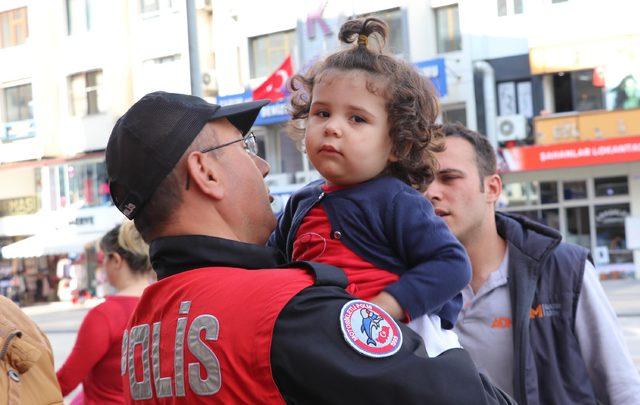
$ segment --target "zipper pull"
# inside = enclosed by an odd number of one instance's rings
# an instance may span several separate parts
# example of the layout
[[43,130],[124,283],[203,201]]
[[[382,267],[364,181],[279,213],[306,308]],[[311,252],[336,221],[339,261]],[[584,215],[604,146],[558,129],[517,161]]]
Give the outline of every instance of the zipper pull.
[[321,192],[321,193],[318,198],[318,202],[320,202],[325,196],[325,192]]

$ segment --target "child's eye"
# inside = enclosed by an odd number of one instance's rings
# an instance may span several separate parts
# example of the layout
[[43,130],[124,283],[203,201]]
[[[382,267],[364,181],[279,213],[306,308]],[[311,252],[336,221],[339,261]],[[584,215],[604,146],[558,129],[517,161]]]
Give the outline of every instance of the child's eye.
[[357,115],[353,115],[352,118],[353,121],[357,123],[364,123],[367,121],[362,117]]
[[318,110],[315,114],[317,116],[323,118],[327,118],[329,117],[329,113],[326,111],[322,110]]

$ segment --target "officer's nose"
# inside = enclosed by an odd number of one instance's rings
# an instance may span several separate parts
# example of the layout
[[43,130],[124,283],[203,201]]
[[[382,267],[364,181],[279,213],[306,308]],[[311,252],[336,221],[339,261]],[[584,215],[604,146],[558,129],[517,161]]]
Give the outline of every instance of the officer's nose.
[[270,167],[269,163],[260,157],[256,155],[252,155],[253,158],[256,165],[260,171],[262,175],[263,178],[267,176],[268,175],[270,171]]

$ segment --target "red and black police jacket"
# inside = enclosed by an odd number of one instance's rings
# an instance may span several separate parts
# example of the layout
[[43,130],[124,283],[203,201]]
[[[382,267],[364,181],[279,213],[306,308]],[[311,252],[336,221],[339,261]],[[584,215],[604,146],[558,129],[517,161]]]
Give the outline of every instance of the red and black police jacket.
[[123,336],[121,371],[126,403],[183,404],[382,403],[410,403],[468,404],[509,403],[509,399],[479,375],[467,353],[460,349],[451,350],[435,358],[428,358],[420,337],[403,325],[399,326],[403,341],[393,355],[377,358],[363,354],[347,341],[340,325],[341,310],[354,299],[344,291],[346,277],[338,268],[323,265],[295,264],[301,268],[277,268],[277,252],[268,248],[205,236],[179,236],[158,239],[152,242],[150,251],[153,266],[158,275],[158,282],[146,288]]

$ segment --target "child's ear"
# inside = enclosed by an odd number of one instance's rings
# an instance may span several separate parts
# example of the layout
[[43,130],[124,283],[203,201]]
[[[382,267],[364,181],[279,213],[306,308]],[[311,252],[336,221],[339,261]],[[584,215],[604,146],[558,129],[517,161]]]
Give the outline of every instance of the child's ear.
[[398,160],[397,155],[396,157],[395,153],[391,152],[389,155],[388,160],[390,162],[397,162]]

